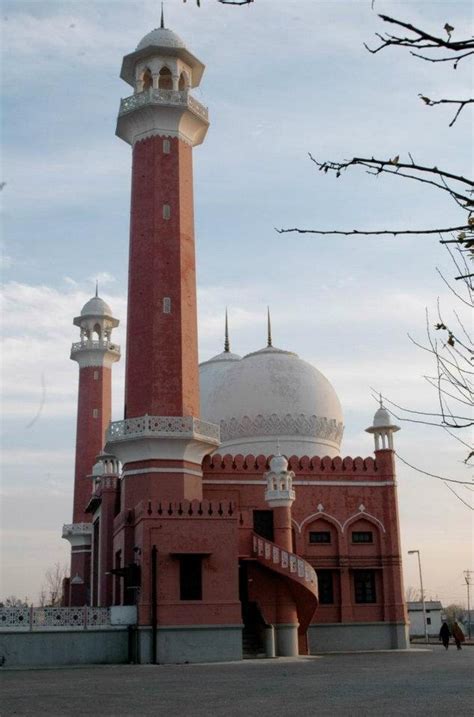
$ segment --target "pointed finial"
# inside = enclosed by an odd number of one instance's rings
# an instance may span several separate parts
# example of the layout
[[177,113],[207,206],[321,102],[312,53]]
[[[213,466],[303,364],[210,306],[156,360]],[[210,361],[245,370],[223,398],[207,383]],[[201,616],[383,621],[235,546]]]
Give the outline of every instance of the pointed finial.
[[96,279],[96,283],[95,296],[97,299],[98,295],[98,279]]
[[164,6],[163,8],[164,3],[162,1],[161,6],[161,17],[160,28],[164,29],[165,28],[164,21]]
[[383,408],[383,404],[382,395],[383,394],[379,393],[379,402],[380,408]]
[[279,456],[281,455],[280,442],[278,437],[277,440],[277,454],[275,454]]
[[270,311],[268,306],[267,309],[267,347],[272,347],[272,339],[271,322]]
[[230,352],[229,331],[228,333],[228,313],[227,308],[226,306],[225,315],[225,331],[224,352],[227,352],[226,353]]

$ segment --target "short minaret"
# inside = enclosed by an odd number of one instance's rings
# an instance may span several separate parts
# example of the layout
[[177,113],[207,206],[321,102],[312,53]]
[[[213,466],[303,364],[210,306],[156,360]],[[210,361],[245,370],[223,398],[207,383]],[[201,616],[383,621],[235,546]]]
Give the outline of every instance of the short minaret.
[[79,317],[74,318],[73,324],[80,328],[80,341],[72,345],[70,358],[79,364],[79,377],[74,490],[73,511],[73,523],[63,526],[63,537],[71,543],[72,550],[71,567],[71,592],[69,605],[84,605],[89,599],[90,573],[90,550],[92,534],[91,515],[85,512],[92,491],[91,474],[97,456],[103,449],[106,429],[111,419],[111,365],[120,359],[120,347],[112,343],[112,330],[120,324],[105,301],[99,297],[96,288],[96,295],[85,304]]
[[133,88],[133,94],[120,103],[116,134],[132,147],[132,174],[125,405],[125,421],[111,424],[107,446],[123,463],[124,508],[133,508],[143,495],[160,500],[202,499],[201,458],[218,446],[219,428],[200,421],[193,193],[192,149],[204,141],[209,124],[207,110],[189,92],[200,84],[204,66],[187,48],[181,38],[165,27],[162,19],[161,26],[145,36],[134,51],[124,57],[120,76]]
[[97,456],[97,460],[92,469],[93,493],[89,505],[89,511],[92,515],[94,524],[93,545],[92,555],[93,553],[91,596],[91,604],[95,606],[110,606],[113,601],[113,578],[112,571],[114,567],[113,556],[113,524],[119,501],[120,464],[114,455],[102,453]]
[[[286,458],[278,453],[270,459],[269,470],[264,476],[266,480],[265,500],[273,512],[274,542],[281,548],[289,553],[293,552],[292,538],[291,509],[296,496],[293,487],[294,472],[288,470],[288,462]],[[298,656],[298,621],[296,605],[293,597],[287,585],[280,580],[277,588],[278,592],[276,622],[276,633],[277,651],[280,656]]]
[[380,397],[379,401],[380,405],[374,416],[373,425],[364,430],[374,435],[375,447],[375,451],[384,450],[394,450],[393,438],[393,434],[401,429],[392,422],[389,411],[383,406],[382,398]]

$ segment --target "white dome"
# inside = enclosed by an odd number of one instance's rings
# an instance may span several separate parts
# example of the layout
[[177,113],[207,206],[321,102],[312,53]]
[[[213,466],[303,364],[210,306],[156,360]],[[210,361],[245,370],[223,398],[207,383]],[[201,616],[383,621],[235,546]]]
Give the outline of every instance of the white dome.
[[113,316],[112,311],[110,307],[101,297],[95,296],[88,301],[83,307],[81,311],[81,316]]
[[274,473],[285,473],[288,469],[288,461],[285,456],[278,454],[272,457],[269,464],[270,471]]
[[203,419],[219,424],[221,429],[221,445],[218,449],[219,453],[263,454],[267,455],[276,454],[278,442],[282,453],[289,455],[338,455],[343,429],[342,410],[337,395],[328,380],[315,368],[293,353],[272,347],[268,347],[237,360],[221,361],[218,357],[200,366],[201,392],[201,415]]
[[185,45],[182,39],[175,33],[169,29],[160,27],[153,30],[143,37],[137,46],[136,50],[140,50],[150,46],[160,47],[179,48],[185,49]]
[[[215,386],[220,384],[224,375],[236,362],[241,361],[241,357],[234,353],[223,351],[223,352],[200,364],[199,369],[200,384],[201,406],[203,405],[203,398],[213,392]],[[202,416],[202,407],[201,414]]]
[[388,411],[385,407],[381,406],[376,412],[374,416],[373,425],[375,427],[387,427],[391,426],[392,422],[390,415]]

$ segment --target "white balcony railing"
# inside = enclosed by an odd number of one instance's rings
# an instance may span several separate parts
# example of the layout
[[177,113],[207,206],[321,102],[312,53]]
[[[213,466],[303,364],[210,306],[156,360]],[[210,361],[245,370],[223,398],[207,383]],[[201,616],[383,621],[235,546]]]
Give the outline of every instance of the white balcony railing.
[[185,417],[151,416],[146,415],[142,417],[128,419],[111,423],[107,432],[107,441],[118,441],[151,436],[160,437],[202,437],[218,444],[220,439],[220,433],[219,426],[190,416]]
[[193,97],[187,91],[156,89],[151,88],[121,100],[119,111],[119,116],[126,114],[139,108],[148,105],[157,105],[185,107],[206,121],[208,121],[208,109]]
[[87,339],[81,342],[77,342],[73,343],[71,349],[71,354],[78,351],[91,350],[95,350],[100,349],[109,351],[120,355],[120,346],[109,341],[105,340],[87,340]]

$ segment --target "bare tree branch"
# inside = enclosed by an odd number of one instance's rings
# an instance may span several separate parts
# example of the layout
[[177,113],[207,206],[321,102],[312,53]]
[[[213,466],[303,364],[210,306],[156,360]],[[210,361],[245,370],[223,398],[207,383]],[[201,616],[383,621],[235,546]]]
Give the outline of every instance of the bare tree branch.
[[345,236],[356,235],[389,235],[393,236],[404,235],[419,235],[442,234],[455,231],[459,231],[466,228],[464,225],[459,227],[453,227],[421,230],[423,229],[403,230],[351,230],[347,231],[337,230],[323,230],[292,228],[275,228],[278,234],[291,233],[326,235],[341,235]]
[[425,475],[442,481],[448,483],[452,483],[471,486],[474,485],[473,481],[464,481],[448,478],[444,476],[437,475],[419,468],[413,465],[400,456],[400,455],[397,451],[396,454],[397,458],[403,463],[409,467]]
[[418,95],[427,106],[433,106],[443,104],[454,104],[459,106],[452,120],[449,124],[449,127],[452,127],[455,123],[463,109],[469,104],[474,103],[474,99],[459,100],[447,99],[433,100],[422,94]]

